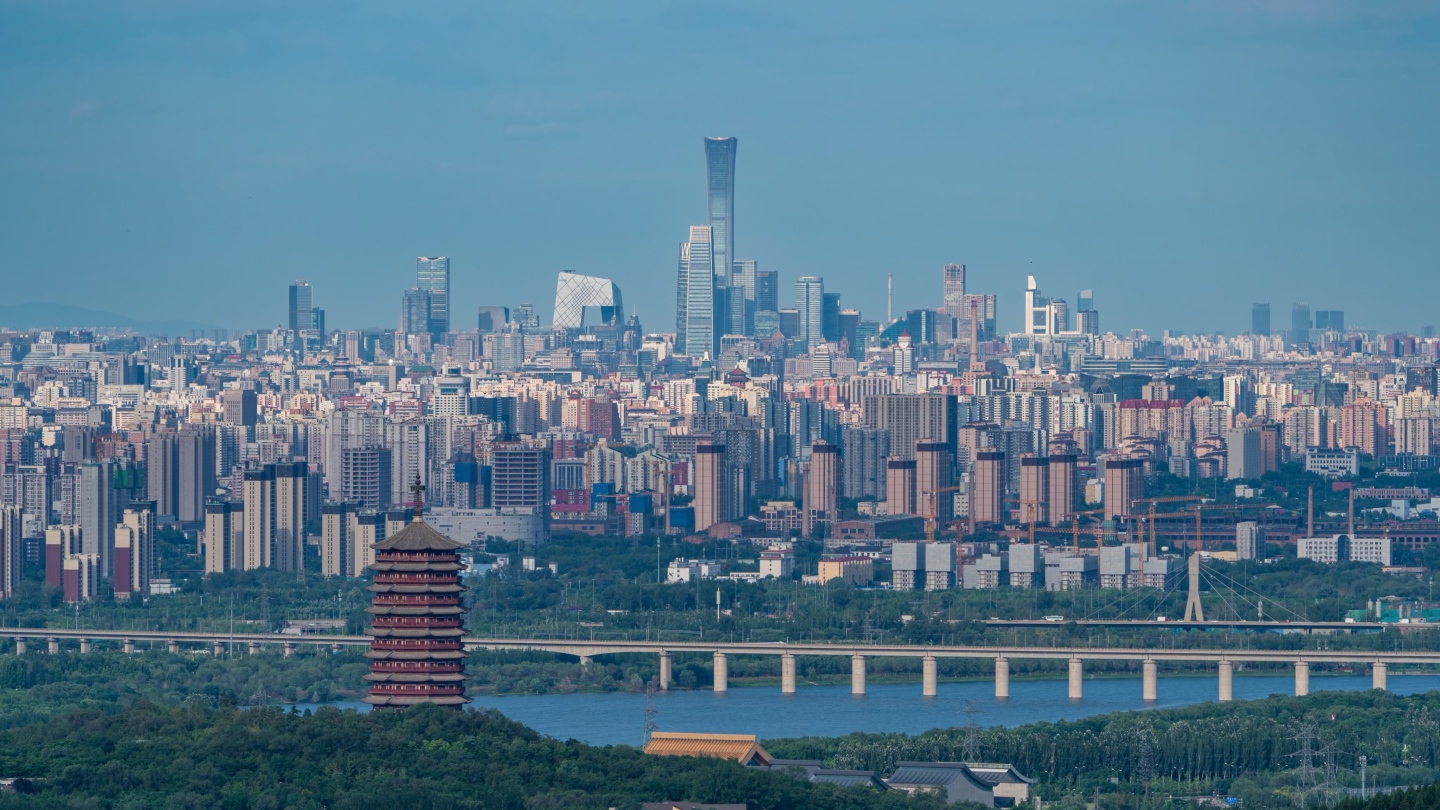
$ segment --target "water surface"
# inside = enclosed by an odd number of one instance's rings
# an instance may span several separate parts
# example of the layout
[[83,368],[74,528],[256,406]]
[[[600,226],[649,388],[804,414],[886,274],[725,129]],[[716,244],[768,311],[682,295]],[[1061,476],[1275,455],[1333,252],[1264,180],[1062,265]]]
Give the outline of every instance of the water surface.
[[[1179,676],[1158,679],[1158,700],[1148,703],[1141,699],[1141,677],[1086,679],[1081,701],[1068,699],[1066,679],[1011,680],[1011,698],[997,702],[991,681],[940,683],[937,698],[923,699],[919,682],[870,684],[866,696],[851,696],[849,685],[801,686],[795,695],[782,696],[778,687],[734,687],[724,695],[708,691],[673,691],[655,696],[659,730],[757,734],[762,739],[803,736],[839,736],[854,732],[894,732],[917,734],[933,728],[963,725],[966,701],[973,701],[980,710],[977,724],[1012,726],[1041,721],[1071,720],[1117,711],[1180,707],[1217,699],[1218,683],[1215,677]],[[545,735],[595,744],[638,744],[642,741],[646,696],[632,693],[578,693],[516,696],[475,695],[473,707],[493,708]],[[1238,701],[1293,694],[1293,675],[1235,675],[1233,694]],[[1372,684],[1369,675],[1311,675],[1311,690],[1368,690]],[[1440,689],[1440,675],[1391,675],[1387,682],[1392,693],[1411,694]],[[368,712],[368,704],[345,700],[332,705]]]

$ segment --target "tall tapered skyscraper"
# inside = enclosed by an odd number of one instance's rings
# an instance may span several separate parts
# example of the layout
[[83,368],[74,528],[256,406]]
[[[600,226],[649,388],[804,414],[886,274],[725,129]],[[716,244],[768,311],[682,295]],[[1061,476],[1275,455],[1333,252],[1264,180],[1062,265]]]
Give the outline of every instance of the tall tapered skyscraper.
[[437,336],[449,331],[449,300],[448,296],[450,277],[449,257],[417,257],[417,288],[428,295],[427,330]]
[[733,137],[707,137],[704,142],[705,147],[707,174],[707,224],[712,231],[713,255],[713,265],[722,286],[728,286],[732,263],[736,258],[734,250],[734,192],[737,140]]

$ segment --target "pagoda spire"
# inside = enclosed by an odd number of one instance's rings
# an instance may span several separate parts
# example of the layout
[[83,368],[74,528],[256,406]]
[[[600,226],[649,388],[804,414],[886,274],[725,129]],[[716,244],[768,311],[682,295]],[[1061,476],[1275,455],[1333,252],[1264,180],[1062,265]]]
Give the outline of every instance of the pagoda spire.
[[413,504],[413,516],[412,521],[422,521],[424,502],[423,494],[426,489],[417,472],[413,484],[409,487],[413,496],[412,502]]

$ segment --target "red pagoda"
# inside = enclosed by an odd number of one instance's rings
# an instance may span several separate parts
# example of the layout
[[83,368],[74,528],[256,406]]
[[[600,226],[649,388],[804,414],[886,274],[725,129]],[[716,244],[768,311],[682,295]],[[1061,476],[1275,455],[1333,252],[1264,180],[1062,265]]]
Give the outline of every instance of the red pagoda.
[[374,572],[372,606],[366,611],[372,614],[370,657],[370,692],[363,701],[377,707],[403,707],[424,702],[457,707],[467,704],[464,667],[462,591],[459,552],[465,546],[446,537],[424,522],[418,508],[413,520],[403,529],[374,546],[376,562],[368,567]]

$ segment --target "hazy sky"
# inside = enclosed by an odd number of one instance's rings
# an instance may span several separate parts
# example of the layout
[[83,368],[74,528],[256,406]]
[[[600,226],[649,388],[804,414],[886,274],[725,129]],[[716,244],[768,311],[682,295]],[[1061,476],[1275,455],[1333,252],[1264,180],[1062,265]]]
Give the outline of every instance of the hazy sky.
[[1105,329],[1245,330],[1252,301],[1272,301],[1278,329],[1295,299],[1346,310],[1350,326],[1414,329],[1440,319],[1440,3],[1319,0],[1127,2],[857,3],[135,3],[0,2],[0,303],[56,301],[153,319],[186,318],[234,328],[281,324],[290,281],[309,279],[332,327],[395,326],[417,254],[451,256],[454,324],[472,327],[476,305],[533,301],[548,320],[557,270],[613,277],[650,331],[672,330],[676,245],[704,216],[703,135],[738,136],[736,253],[780,272],[783,302],[798,275],[817,274],[869,317],[884,317],[885,272],[895,273],[895,309],[938,305],[942,263],[967,263],[973,290],[999,294],[1002,328],[1017,328],[1025,273],[1035,273],[1044,292],[1073,300],[1077,288],[1093,287]]

